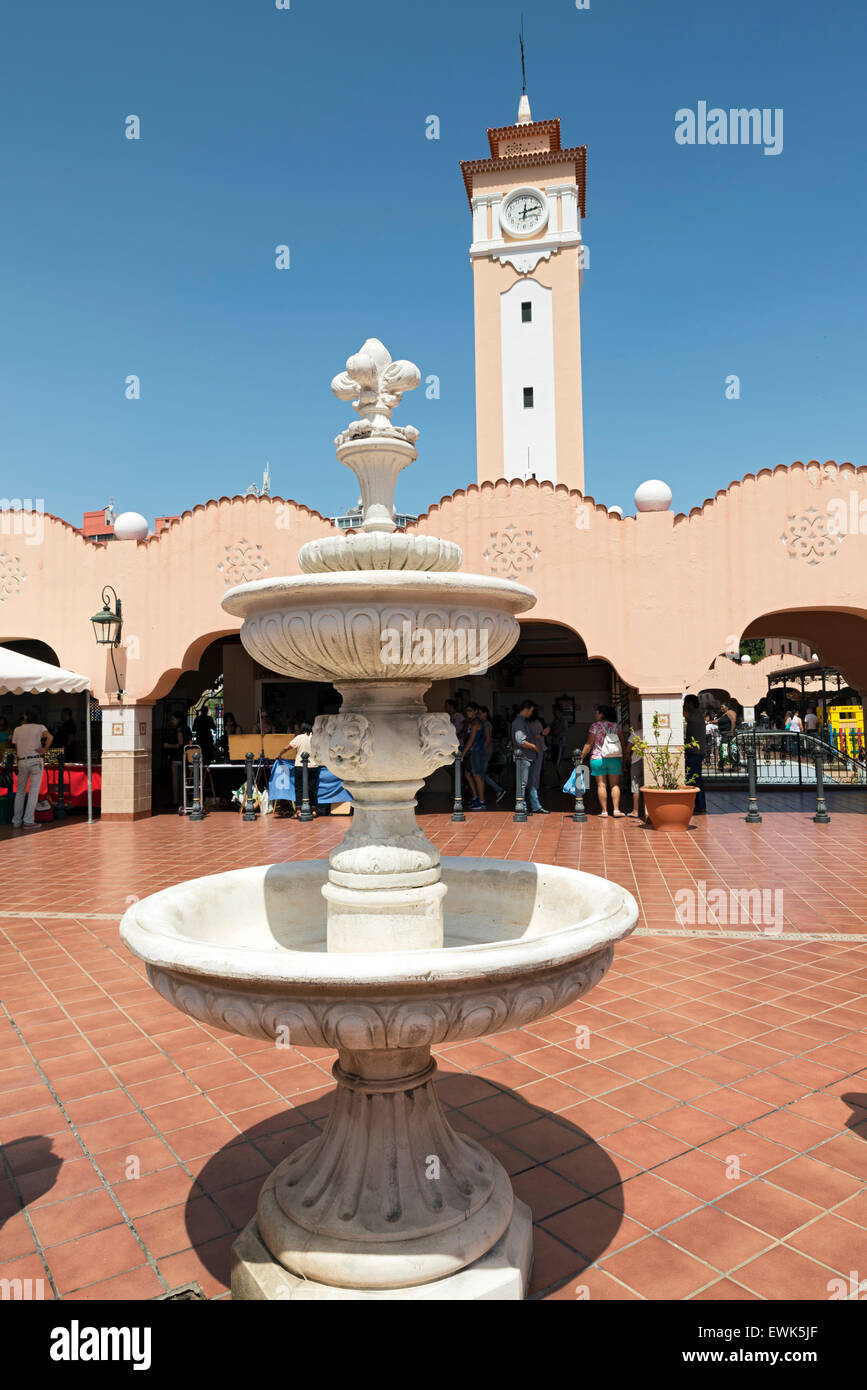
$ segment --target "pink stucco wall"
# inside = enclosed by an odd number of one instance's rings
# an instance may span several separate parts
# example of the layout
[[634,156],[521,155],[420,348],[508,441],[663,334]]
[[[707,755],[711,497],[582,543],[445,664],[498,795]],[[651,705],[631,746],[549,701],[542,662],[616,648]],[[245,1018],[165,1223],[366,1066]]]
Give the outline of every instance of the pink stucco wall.
[[[826,664],[838,666],[857,689],[867,685],[867,469],[799,464],[745,477],[685,517],[666,512],[619,519],[576,491],[539,482],[483,483],[443,499],[418,521],[418,531],[458,541],[464,549],[464,569],[513,577],[535,589],[539,599],[530,619],[566,624],[582,637],[591,656],[609,659],[625,682],[646,694],[684,691],[707,672],[716,657],[742,635],[773,635],[781,630],[805,638]],[[333,532],[330,522],[302,505],[277,499],[225,498],[194,509],[150,541],[93,546],[63,522],[45,517],[42,542],[31,546],[23,535],[0,533],[0,642],[33,637],[51,645],[61,664],[92,676],[96,695],[110,703],[115,683],[106,651],[96,646],[90,624],[104,584],[113,584],[124,603],[124,646],[117,658],[128,703],[153,701],[169,691],[182,670],[195,668],[202,650],[217,636],[238,631],[238,623],[220,609],[221,596],[233,584],[265,575],[297,573],[296,552],[304,541]],[[862,508],[864,532],[827,537],[827,501],[845,498],[852,517]]]

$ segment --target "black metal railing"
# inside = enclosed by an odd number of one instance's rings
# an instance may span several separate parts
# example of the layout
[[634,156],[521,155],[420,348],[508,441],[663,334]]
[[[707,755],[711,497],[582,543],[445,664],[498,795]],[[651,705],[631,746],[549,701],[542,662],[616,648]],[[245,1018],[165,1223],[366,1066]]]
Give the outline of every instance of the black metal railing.
[[839,746],[835,746],[816,734],[761,729],[751,726],[741,726],[729,737],[711,743],[704,764],[704,779],[711,782],[747,781],[749,754],[755,757],[757,784],[781,786],[814,786],[816,782],[816,759],[821,757],[825,782],[830,786],[867,786],[867,764]]

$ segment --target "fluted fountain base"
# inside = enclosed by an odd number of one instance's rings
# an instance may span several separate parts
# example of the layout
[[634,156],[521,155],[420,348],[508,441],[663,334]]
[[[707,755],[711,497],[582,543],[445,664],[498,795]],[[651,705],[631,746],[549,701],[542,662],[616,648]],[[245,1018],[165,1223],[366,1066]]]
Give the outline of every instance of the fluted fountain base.
[[426,1046],[373,1051],[340,1049],[333,1071],[338,1086],[326,1131],[285,1159],[268,1178],[259,1197],[255,1234],[278,1265],[297,1281],[364,1293],[398,1293],[445,1282],[484,1259],[508,1231],[514,1215],[514,1195],[504,1167],[477,1142],[451,1129],[433,1086],[436,1067]]
[[533,1258],[532,1216],[528,1206],[515,1197],[512,1217],[504,1233],[492,1248],[469,1266],[450,1276],[427,1283],[392,1289],[376,1290],[341,1287],[298,1277],[286,1270],[271,1254],[261,1237],[256,1217],[250,1221],[233,1246],[231,1292],[234,1300],[397,1301],[521,1301],[527,1297]]

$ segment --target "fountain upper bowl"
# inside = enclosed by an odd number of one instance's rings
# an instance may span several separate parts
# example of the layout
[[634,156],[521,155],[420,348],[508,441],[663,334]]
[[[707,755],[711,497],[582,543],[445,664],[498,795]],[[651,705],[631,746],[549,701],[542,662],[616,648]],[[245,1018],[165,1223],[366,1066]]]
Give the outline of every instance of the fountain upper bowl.
[[446,679],[494,665],[511,650],[520,635],[516,615],[533,607],[536,595],[523,586],[503,578],[451,572],[370,570],[291,576],[254,581],[229,590],[221,602],[226,611],[245,620],[241,634],[244,647],[262,664],[278,672],[329,682],[338,674],[345,680]]

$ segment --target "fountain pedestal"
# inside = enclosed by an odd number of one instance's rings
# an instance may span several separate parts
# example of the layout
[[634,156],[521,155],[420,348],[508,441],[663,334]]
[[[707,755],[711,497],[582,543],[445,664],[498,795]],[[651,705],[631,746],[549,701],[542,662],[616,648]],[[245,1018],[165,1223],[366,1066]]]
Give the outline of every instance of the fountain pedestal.
[[415,817],[416,795],[427,775],[457,751],[457,739],[448,716],[428,714],[423,698],[430,681],[398,679],[338,683],[342,704],[340,714],[316,719],[312,744],[317,760],[337,770],[353,800],[353,821],[346,835],[330,856],[328,882],[323,888],[328,914],[328,950],[336,952],[373,951],[437,947],[443,945],[443,897],[439,853],[419,827]]
[[505,1169],[481,1146],[450,1128],[433,1087],[436,1068],[428,1047],[340,1052],[333,1071],[338,1090],[326,1130],[280,1164],[262,1189],[257,1214],[242,1236],[233,1267],[233,1294],[249,1298],[251,1288],[281,1288],[280,1297],[402,1298],[453,1297],[447,1288],[460,1278],[463,1297],[522,1298],[531,1257],[530,1217],[515,1199]]

